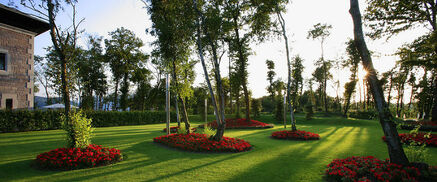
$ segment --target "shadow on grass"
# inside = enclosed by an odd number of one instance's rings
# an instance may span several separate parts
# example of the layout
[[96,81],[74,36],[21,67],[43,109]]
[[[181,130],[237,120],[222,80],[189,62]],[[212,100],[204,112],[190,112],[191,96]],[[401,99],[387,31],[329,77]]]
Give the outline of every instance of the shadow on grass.
[[[352,135],[359,135],[360,132],[354,130],[362,130],[359,128],[325,128],[323,132],[320,133],[322,139],[318,141],[301,141],[279,140],[282,143],[288,142],[292,145],[304,144],[297,148],[293,148],[289,147],[284,149],[284,145],[278,145],[280,146],[270,148],[269,150],[276,151],[276,155],[267,156],[263,162],[255,164],[244,172],[232,177],[229,181],[250,181],[254,180],[259,181],[296,181],[300,180],[315,181],[320,181],[324,166],[329,164],[325,162],[333,155],[338,157],[338,149],[348,147],[354,143],[346,142],[346,140],[350,137],[352,132],[359,132]],[[314,171],[307,171],[308,168],[312,169],[317,168],[318,165],[320,170],[319,175],[312,176],[307,174],[314,173]],[[274,175],[266,175],[264,174],[276,174]],[[339,145],[348,145],[346,146],[337,146]]]
[[[144,167],[153,168],[159,166],[167,166],[172,165],[176,161],[192,160],[196,159],[209,158],[213,155],[213,158],[219,156],[217,159],[193,166],[185,169],[180,169],[176,172],[160,174],[162,173],[155,173],[155,177],[158,174],[158,177],[151,179],[142,179],[142,181],[158,181],[175,176],[198,169],[210,166],[214,164],[235,158],[236,158],[248,152],[236,153],[196,153],[174,149],[158,145],[150,141],[143,142],[133,145],[124,151],[129,152],[138,152],[142,157],[128,158],[130,159],[114,165],[111,170],[98,170],[98,168],[89,169],[91,174],[86,174],[66,179],[67,180],[72,181],[91,180],[94,178],[98,178],[110,175],[117,175],[117,173],[124,173],[140,168],[146,168]],[[110,165],[105,168],[111,167]]]

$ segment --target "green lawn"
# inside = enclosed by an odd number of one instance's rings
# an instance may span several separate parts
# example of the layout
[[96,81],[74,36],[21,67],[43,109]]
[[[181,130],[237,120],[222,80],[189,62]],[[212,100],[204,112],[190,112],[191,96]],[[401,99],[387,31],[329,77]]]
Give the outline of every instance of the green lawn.
[[[272,132],[283,128],[280,124],[276,124],[275,128],[258,130],[229,130],[225,131],[225,136],[242,138],[250,142],[254,147],[252,151],[239,153],[210,154],[204,153],[193,153],[166,148],[153,143],[153,138],[164,134],[161,130],[166,126],[162,124],[99,128],[95,129],[93,143],[120,149],[128,155],[128,159],[114,165],[95,168],[70,171],[42,171],[31,168],[30,163],[38,154],[55,148],[62,147],[64,134],[62,130],[13,133],[0,133],[0,181],[106,181],[110,180],[123,181],[321,181],[325,166],[335,158],[344,158],[350,156],[363,156],[372,155],[384,160],[388,157],[385,143],[381,139],[382,131],[377,121],[363,120],[349,120],[338,117],[322,118],[317,118],[311,121],[305,121],[301,115],[298,119],[298,129],[319,133],[322,139],[316,141],[292,141],[276,140],[269,137]],[[437,165],[437,148],[430,148],[430,164]],[[263,116],[261,120],[273,121],[269,117]]]

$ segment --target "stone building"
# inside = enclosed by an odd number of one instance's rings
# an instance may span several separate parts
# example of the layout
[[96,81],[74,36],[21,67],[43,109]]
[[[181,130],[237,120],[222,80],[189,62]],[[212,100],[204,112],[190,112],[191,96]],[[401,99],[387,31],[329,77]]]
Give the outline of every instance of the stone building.
[[34,73],[34,37],[50,29],[48,23],[12,8],[0,4],[0,109],[5,109],[34,108],[34,85],[33,81]]

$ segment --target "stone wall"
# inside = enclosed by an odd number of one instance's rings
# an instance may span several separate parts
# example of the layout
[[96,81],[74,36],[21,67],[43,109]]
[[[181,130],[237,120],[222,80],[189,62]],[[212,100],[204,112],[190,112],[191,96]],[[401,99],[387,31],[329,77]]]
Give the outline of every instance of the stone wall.
[[13,109],[22,108],[33,108],[34,106],[33,80],[34,72],[33,52],[34,40],[34,35],[13,28],[0,25],[0,52],[7,54],[7,71],[0,71],[0,108],[5,108],[6,99],[13,99]]

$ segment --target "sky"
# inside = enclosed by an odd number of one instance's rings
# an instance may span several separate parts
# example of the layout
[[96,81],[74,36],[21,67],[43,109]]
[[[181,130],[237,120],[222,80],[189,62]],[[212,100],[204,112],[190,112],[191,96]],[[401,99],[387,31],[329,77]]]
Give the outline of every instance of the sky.
[[[291,57],[298,55],[304,59],[303,63],[305,68],[303,74],[304,78],[310,78],[312,73],[315,68],[314,63],[321,55],[320,41],[307,38],[308,32],[315,24],[319,23],[332,25],[331,34],[326,40],[324,46],[324,59],[335,60],[346,58],[345,49],[345,43],[349,38],[353,38],[353,26],[352,19],[349,13],[349,0],[293,0],[287,7],[287,12],[284,16],[290,47]],[[92,35],[98,35],[109,39],[108,32],[113,31],[120,27],[124,27],[135,32],[136,36],[142,39],[146,45],[141,49],[146,53],[150,53],[153,48],[150,44],[156,39],[144,31],[152,25],[143,3],[139,0],[79,0],[77,7],[77,16],[86,19],[80,26],[86,32],[81,36]],[[277,37],[262,43],[254,43],[250,44],[253,54],[249,56],[248,77],[249,88],[255,98],[267,95],[266,87],[268,86],[266,60],[269,59],[275,62],[276,77],[285,81],[287,76],[285,47],[282,37]],[[394,67],[398,58],[392,54],[403,44],[413,41],[427,30],[423,28],[416,28],[399,34],[390,39],[372,40],[366,38],[369,50],[373,51],[373,63],[378,72],[382,73]],[[51,45],[51,41],[48,32],[35,37],[35,55],[42,56],[46,54],[45,48]],[[334,80],[339,80],[341,84],[340,97],[343,92],[343,85],[348,81],[350,73],[347,68],[342,70],[331,70]],[[71,11],[67,9],[59,15],[57,22],[67,28],[71,23]],[[196,75],[195,86],[206,81],[200,63],[195,66]],[[228,59],[225,55],[221,64],[222,76],[228,76]],[[336,90],[333,82],[328,82],[328,95],[335,96]],[[361,0],[360,7],[362,14],[366,4]],[[85,47],[86,39],[81,39],[78,44]],[[44,96],[43,89],[39,90],[38,96]],[[8,0],[0,0],[1,4],[7,4]],[[20,11],[29,12],[27,9],[19,8]],[[359,75],[366,75],[362,71]]]

